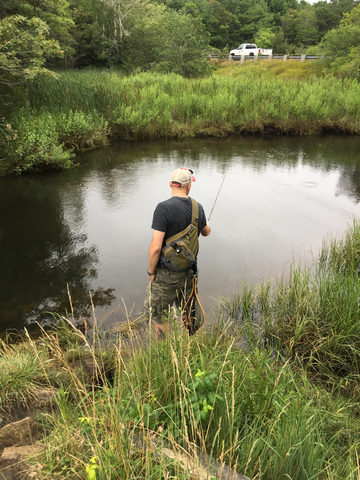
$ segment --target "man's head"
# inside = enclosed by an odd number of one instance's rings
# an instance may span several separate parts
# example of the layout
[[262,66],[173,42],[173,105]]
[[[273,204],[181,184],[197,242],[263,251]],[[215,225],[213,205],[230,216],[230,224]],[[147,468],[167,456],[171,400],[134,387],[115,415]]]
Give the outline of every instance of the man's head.
[[189,192],[193,181],[196,181],[194,176],[192,175],[193,171],[189,169],[185,168],[179,168],[175,170],[172,173],[170,181],[170,187],[176,189],[185,190],[183,191]]

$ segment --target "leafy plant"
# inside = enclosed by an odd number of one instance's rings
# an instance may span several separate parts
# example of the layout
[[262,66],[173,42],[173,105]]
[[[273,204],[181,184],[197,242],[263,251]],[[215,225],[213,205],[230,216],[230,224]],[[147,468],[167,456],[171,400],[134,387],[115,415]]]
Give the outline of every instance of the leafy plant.
[[[224,401],[224,398],[217,393],[217,385],[216,380],[218,380],[218,375],[214,372],[208,375],[205,372],[198,369],[196,374],[194,376],[194,380],[192,380],[188,383],[187,387],[191,393],[189,398],[190,408],[185,410],[185,419],[189,420],[193,416],[196,423],[201,421],[206,422],[209,420],[209,416],[214,407],[216,400]],[[182,409],[179,401],[176,406],[178,410]]]

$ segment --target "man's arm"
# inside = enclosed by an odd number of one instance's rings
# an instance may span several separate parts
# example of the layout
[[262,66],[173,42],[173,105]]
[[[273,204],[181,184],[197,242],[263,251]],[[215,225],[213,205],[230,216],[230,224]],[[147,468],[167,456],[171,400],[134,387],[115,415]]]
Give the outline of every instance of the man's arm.
[[202,236],[208,236],[210,234],[211,230],[210,226],[207,224],[200,232]]
[[155,271],[160,257],[163,242],[165,234],[165,232],[157,231],[159,230],[154,230],[152,240],[149,249],[149,272],[154,274],[149,276],[150,281],[153,282],[155,278]]

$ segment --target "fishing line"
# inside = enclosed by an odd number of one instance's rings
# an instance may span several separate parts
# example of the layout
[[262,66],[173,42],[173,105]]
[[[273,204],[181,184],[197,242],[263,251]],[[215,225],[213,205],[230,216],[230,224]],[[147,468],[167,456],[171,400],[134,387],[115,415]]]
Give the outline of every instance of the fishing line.
[[209,222],[215,206],[217,200],[221,189],[224,182],[225,178],[227,174],[227,170],[225,173],[221,184],[216,197],[212,208],[209,216],[208,221]]

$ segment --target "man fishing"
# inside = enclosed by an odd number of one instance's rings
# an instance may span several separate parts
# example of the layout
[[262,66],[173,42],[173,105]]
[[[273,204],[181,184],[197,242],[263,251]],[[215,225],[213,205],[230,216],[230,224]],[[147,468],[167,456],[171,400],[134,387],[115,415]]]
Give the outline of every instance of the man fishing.
[[177,307],[184,307],[193,289],[193,280],[197,273],[197,256],[199,248],[199,235],[208,236],[211,231],[207,221],[203,207],[188,195],[195,180],[192,170],[185,168],[179,168],[173,171],[169,184],[172,192],[172,197],[158,204],[154,212],[152,225],[153,231],[152,240],[149,249],[149,266],[148,273],[150,282],[147,289],[144,307],[146,318],[150,319],[156,331],[160,335],[166,331],[162,321],[164,313],[175,303]]

